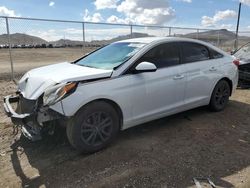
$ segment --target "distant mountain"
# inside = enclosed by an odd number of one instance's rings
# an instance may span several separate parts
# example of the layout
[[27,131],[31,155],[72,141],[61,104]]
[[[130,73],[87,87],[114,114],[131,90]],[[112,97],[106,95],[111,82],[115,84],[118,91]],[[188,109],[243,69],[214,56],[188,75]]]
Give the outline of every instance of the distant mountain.
[[59,39],[61,40],[54,41],[50,41],[49,44],[51,44],[61,46],[74,46],[81,45],[84,43],[82,41],[78,41],[66,39]]
[[[33,44],[33,45],[40,44],[45,44],[49,43],[47,41],[43,39],[38,37],[25,34],[20,33],[16,33],[14,34],[10,34],[10,40],[13,45],[20,45],[20,44],[24,45],[28,45]],[[8,36],[7,34],[4,34],[0,35],[0,44],[8,44]]]
[[[185,35],[181,35],[182,37],[193,38],[197,38],[198,35],[199,39],[204,40],[217,40],[219,36],[220,41],[228,41],[235,40],[235,33],[227,30],[226,29],[222,29],[220,30],[214,30],[202,32],[199,32],[197,36],[197,33],[198,32],[192,33],[190,33]],[[239,40],[243,40],[248,39],[249,41],[250,37],[244,36],[239,36]]]
[[[66,39],[62,39],[55,41],[47,41],[39,37],[28,35],[26,34],[16,33],[10,35],[10,39],[12,44],[15,45],[40,45],[44,44],[48,46],[49,44],[55,46],[53,47],[59,46],[57,47],[68,46],[80,46],[84,43],[81,41]],[[225,29],[221,29],[223,30],[215,30],[202,32],[196,33],[191,33],[183,35],[174,35],[177,36],[189,38],[193,38],[197,39],[197,35],[200,40],[211,42],[215,44],[219,43],[225,45],[231,45],[233,41],[234,43],[235,38],[235,34],[232,32]],[[96,40],[89,42],[85,42],[86,47],[87,46],[102,46],[113,42],[127,39],[131,38],[130,34],[126,35],[123,35],[113,38],[109,40]],[[153,37],[153,35],[149,35],[145,33],[139,33],[135,32],[133,33],[132,34],[132,38],[148,37]],[[8,38],[7,34],[3,34],[1,35],[0,36],[0,45],[3,45],[8,44]],[[239,36],[239,41],[240,43],[244,43],[244,41],[250,40],[250,37],[243,36]],[[218,39],[219,36],[219,41]]]
[[[230,40],[235,38],[235,33],[232,32],[225,29],[220,29],[222,30],[215,30],[200,32],[198,34],[199,39],[212,39],[216,38],[216,40],[219,36],[220,39],[228,39]],[[190,33],[182,36],[184,36],[190,38],[196,38],[197,36],[197,32],[193,33]]]

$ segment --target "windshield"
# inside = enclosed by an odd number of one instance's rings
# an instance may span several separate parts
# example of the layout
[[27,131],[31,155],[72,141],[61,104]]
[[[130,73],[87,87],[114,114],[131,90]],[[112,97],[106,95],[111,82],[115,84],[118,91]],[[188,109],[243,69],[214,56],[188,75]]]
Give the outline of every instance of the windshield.
[[238,50],[234,55],[236,57],[240,60],[246,62],[246,63],[250,63],[250,43],[247,44]]
[[144,45],[146,44],[142,43],[121,42],[117,43],[114,43],[104,47],[94,52],[80,60],[76,62],[77,65],[86,66],[101,69],[113,69],[117,67],[126,61],[138,52]]

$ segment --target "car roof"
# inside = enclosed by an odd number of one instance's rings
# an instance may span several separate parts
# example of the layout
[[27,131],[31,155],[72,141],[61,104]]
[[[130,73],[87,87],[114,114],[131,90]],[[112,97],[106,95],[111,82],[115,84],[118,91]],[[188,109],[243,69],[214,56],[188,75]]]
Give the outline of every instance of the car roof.
[[211,44],[200,40],[187,38],[181,37],[144,37],[140,38],[135,38],[123,40],[115,42],[116,43],[128,42],[135,43],[141,43],[148,44],[148,45],[152,43],[169,42],[192,42],[204,45],[213,49],[225,55],[229,55],[227,53],[220,49],[212,45]]
[[139,43],[146,43],[146,44],[157,41],[163,40],[168,37],[142,37],[140,38],[136,38],[128,39],[120,41],[118,41],[118,43],[123,42],[130,42],[134,43],[132,42]]
[[144,37],[140,38],[135,38],[129,39],[118,41],[117,42],[117,43],[124,42],[130,42],[134,43],[132,42],[139,43],[144,43],[148,44],[153,42],[168,41],[188,41],[197,42],[201,42],[201,41],[193,39],[186,38],[176,37]]

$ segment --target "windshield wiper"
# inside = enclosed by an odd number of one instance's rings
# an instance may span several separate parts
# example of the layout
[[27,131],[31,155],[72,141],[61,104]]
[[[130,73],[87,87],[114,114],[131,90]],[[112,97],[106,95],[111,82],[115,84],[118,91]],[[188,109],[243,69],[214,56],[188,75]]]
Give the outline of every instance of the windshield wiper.
[[78,65],[91,68],[97,68],[89,65],[88,65],[76,64]]

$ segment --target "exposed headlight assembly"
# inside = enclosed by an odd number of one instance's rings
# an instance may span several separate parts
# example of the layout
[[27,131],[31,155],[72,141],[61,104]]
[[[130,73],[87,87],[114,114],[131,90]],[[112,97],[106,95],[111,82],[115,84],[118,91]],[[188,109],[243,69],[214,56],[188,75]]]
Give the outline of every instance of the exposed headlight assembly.
[[64,83],[58,84],[49,88],[45,90],[43,97],[43,102],[44,106],[51,105],[55,104],[56,103],[64,98],[70,94],[74,92],[77,86],[77,83],[75,82],[71,82],[69,83]]

